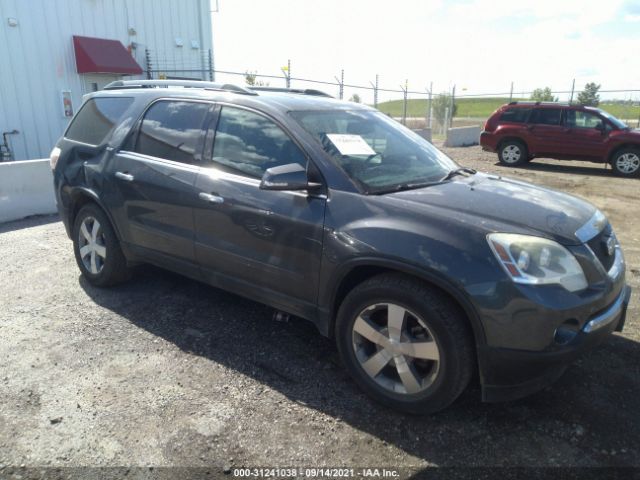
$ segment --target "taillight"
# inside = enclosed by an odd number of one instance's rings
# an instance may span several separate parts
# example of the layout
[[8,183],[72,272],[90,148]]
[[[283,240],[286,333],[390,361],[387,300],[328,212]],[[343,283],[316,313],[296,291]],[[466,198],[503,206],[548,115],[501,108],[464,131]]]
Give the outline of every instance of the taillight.
[[54,170],[56,166],[60,156],[61,152],[60,148],[56,147],[51,151],[50,156],[50,165],[52,170]]

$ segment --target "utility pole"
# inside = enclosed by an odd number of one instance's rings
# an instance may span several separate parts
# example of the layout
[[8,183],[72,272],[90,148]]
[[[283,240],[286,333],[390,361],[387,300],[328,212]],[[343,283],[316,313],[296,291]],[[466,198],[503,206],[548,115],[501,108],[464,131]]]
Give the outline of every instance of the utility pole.
[[573,101],[575,86],[575,78],[574,78],[572,83],[571,94],[569,102],[570,105]]
[[426,122],[427,124],[427,128],[431,128],[432,126],[432,102],[433,86],[433,82],[430,82],[430,86],[428,92],[428,105]]
[[374,93],[374,108],[377,108],[378,104],[378,86],[379,78],[378,74],[376,74],[375,79],[375,84],[371,82],[369,83],[372,85]]

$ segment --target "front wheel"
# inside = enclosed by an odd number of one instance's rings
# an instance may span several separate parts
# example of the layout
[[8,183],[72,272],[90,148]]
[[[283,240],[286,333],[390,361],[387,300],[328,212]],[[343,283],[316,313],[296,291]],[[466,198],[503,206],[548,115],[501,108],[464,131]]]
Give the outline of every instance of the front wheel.
[[375,400],[400,411],[416,414],[428,414],[441,410],[453,402],[468,385],[474,367],[472,338],[462,314],[455,304],[436,290],[412,278],[397,274],[375,276],[361,284],[349,293],[339,309],[336,327],[337,346],[344,364],[358,385]]
[[521,142],[517,140],[507,140],[500,145],[498,152],[499,161],[505,165],[510,166],[518,166],[527,163],[529,159],[527,147]]
[[636,177],[640,175],[640,150],[629,148],[618,150],[614,156],[611,163],[614,173],[619,176],[626,177]]

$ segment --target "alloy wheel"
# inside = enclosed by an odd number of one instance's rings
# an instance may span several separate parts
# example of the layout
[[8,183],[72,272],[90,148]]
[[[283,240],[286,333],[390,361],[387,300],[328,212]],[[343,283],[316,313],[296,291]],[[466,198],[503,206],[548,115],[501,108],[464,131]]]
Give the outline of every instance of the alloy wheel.
[[521,148],[517,145],[512,144],[505,146],[502,152],[502,157],[505,162],[510,164],[517,163],[520,159],[522,155]]
[[90,215],[82,220],[79,231],[78,237],[78,244],[80,257],[84,266],[88,272],[95,275],[99,274],[104,267],[104,263],[107,255],[104,234],[101,225],[97,219]]
[[619,172],[626,174],[631,174],[636,172],[640,167],[640,158],[637,154],[633,153],[625,153],[616,158],[616,167]]
[[355,355],[363,371],[383,389],[398,394],[418,394],[429,388],[438,376],[440,364],[440,351],[434,336],[423,320],[417,315],[404,307],[390,303],[368,306],[360,313],[353,324],[352,343]]

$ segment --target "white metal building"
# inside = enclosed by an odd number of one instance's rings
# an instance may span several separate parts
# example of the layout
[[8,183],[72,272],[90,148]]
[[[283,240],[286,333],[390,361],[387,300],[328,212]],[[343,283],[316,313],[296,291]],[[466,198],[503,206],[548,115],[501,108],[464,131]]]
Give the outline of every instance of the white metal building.
[[212,30],[209,0],[0,0],[0,133],[18,130],[16,134],[6,135],[15,160],[47,157],[54,144],[66,127],[72,115],[81,106],[83,94],[96,90],[117,79],[144,78],[185,78],[213,80]]

